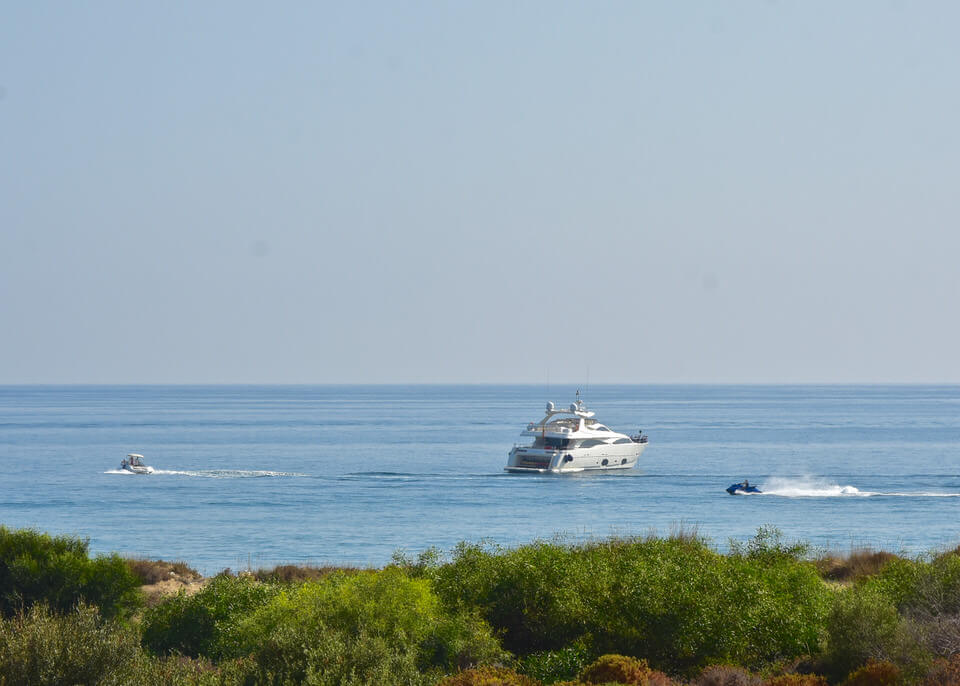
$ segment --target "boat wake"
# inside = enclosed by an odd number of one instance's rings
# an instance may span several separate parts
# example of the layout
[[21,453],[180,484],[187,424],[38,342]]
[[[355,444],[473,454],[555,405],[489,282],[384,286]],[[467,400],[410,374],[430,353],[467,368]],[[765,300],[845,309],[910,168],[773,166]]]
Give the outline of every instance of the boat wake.
[[954,492],[932,491],[904,491],[890,492],[861,490],[851,485],[832,484],[826,481],[813,479],[798,479],[772,478],[760,485],[761,493],[753,493],[747,495],[766,496],[795,497],[811,497],[815,498],[832,497],[875,497],[879,496],[894,497],[960,497],[960,493]]
[[[168,475],[207,478],[218,478],[222,479],[241,478],[295,477],[306,477],[308,474],[289,472],[258,470],[165,470],[159,469],[154,471],[152,475]],[[105,474],[123,474],[136,475],[131,472],[124,470],[117,469],[104,471]]]

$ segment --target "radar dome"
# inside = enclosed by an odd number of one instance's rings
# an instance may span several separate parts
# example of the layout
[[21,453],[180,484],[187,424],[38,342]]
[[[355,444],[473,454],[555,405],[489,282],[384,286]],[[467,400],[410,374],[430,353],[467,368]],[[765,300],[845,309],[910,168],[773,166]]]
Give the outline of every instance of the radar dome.
[[554,404],[552,401],[548,401],[546,405],[546,408],[547,412],[552,412],[554,409]]
[[570,411],[572,412],[576,412],[578,409],[577,405],[574,403],[570,405]]

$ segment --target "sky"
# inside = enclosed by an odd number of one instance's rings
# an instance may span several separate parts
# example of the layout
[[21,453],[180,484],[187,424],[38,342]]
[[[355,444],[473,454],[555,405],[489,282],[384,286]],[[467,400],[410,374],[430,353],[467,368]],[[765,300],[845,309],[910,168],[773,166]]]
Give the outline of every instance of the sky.
[[0,23],[0,383],[960,383],[960,221],[960,5],[948,2],[484,2],[344,3],[163,2],[11,3]]

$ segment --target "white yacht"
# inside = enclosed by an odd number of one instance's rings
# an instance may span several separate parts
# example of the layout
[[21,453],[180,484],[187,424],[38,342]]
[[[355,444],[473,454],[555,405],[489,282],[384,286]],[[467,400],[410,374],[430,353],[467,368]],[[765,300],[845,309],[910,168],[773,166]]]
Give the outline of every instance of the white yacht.
[[640,431],[633,436],[615,432],[594,419],[594,412],[588,411],[580,399],[578,390],[577,400],[566,409],[557,409],[552,402],[547,402],[545,418],[536,423],[530,423],[522,434],[521,439],[510,452],[505,472],[561,473],[629,469],[634,467],[647,445],[647,436]]
[[121,463],[120,468],[123,470],[138,474],[150,474],[154,472],[154,468],[143,464],[143,455],[132,453],[127,455],[126,458]]

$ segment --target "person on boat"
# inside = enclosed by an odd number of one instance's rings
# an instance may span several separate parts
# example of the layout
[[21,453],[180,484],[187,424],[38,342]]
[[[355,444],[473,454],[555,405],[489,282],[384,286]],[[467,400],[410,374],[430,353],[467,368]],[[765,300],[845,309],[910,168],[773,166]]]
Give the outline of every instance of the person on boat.
[[744,479],[743,483],[744,489],[748,489],[749,487],[749,481],[746,479]]

